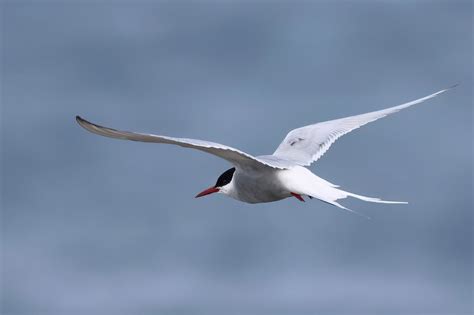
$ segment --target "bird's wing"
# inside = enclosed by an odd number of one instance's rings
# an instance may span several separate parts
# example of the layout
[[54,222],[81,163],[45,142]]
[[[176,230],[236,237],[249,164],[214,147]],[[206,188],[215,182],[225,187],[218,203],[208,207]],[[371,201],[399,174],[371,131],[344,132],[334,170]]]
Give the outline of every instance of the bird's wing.
[[366,124],[409,107],[413,105],[421,103],[438,95],[454,87],[454,86],[416,100],[389,108],[364,114],[313,124],[290,131],[276,150],[273,155],[281,159],[303,166],[308,166],[319,159],[338,138]]
[[234,148],[217,143],[207,141],[192,139],[171,137],[149,134],[138,133],[113,129],[94,124],[76,115],[76,120],[80,126],[91,132],[102,136],[120,139],[145,142],[161,143],[178,145],[182,147],[195,149],[209,153],[224,159],[238,167],[246,169],[270,168],[279,169],[284,169],[287,168],[277,163],[274,163],[270,160],[261,159],[253,156]]

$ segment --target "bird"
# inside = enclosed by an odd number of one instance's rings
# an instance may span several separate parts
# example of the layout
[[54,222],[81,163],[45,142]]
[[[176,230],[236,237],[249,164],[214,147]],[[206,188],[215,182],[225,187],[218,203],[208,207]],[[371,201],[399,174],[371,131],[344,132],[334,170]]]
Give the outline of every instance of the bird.
[[202,151],[213,155],[228,161],[233,167],[222,173],[217,179],[216,183],[195,196],[197,198],[212,194],[219,193],[250,204],[271,202],[293,197],[304,203],[304,197],[316,199],[350,212],[365,216],[342,205],[339,200],[351,197],[367,202],[390,204],[407,204],[403,201],[389,201],[357,194],[343,190],[340,186],[332,183],[314,174],[308,167],[313,163],[318,161],[328,150],[333,143],[342,136],[360,127],[377,120],[433,98],[455,87],[455,85],[418,99],[392,107],[363,114],[332,120],[317,123],[291,130],[271,155],[254,156],[235,148],[225,145],[208,141],[118,130],[98,125],[76,116],[77,123],[87,130],[95,134],[112,138],[144,142],[170,144]]

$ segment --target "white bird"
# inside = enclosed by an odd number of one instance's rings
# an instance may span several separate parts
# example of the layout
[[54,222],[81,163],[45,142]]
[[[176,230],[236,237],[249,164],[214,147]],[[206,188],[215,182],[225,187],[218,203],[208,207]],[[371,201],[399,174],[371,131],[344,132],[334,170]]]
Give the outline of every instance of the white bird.
[[78,116],[76,120],[82,127],[93,133],[108,137],[135,141],[172,144],[203,151],[227,160],[234,166],[219,176],[216,184],[198,194],[196,198],[215,193],[220,193],[241,201],[249,203],[259,203],[276,201],[292,196],[303,202],[303,196],[320,200],[351,212],[355,212],[341,205],[338,200],[351,197],[370,202],[396,204],[402,204],[407,202],[382,200],[378,198],[363,196],[340,189],[338,185],[333,184],[319,177],[306,168],[319,159],[338,138],[366,124],[432,98],[452,88],[450,87],[413,101],[389,108],[364,114],[309,125],[290,131],[272,155],[254,156],[234,148],[214,142],[193,139],[172,137],[116,130],[91,123]]

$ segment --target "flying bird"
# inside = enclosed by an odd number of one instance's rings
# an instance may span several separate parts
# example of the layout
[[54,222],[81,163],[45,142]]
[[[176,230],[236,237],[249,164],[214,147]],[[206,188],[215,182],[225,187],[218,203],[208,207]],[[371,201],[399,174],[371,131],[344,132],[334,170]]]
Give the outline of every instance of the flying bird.
[[182,147],[196,149],[217,156],[230,162],[233,166],[220,175],[214,185],[196,195],[196,198],[216,193],[220,193],[241,201],[249,203],[260,203],[277,201],[290,197],[294,197],[303,202],[305,197],[315,198],[348,211],[356,213],[340,204],[338,200],[350,197],[369,202],[392,204],[403,204],[407,202],[395,201],[388,201],[377,198],[360,195],[343,190],[338,186],[317,176],[306,167],[319,160],[335,141],[342,136],[364,125],[409,107],[423,102],[447,91],[455,86],[438,91],[432,94],[394,107],[354,116],[322,122],[298,128],[289,132],[273,154],[269,155],[254,156],[229,146],[208,141],[185,138],[180,138],[150,134],[122,131],[94,124],[76,115],[76,120],[82,127],[91,132],[102,136],[127,140],[178,145]]

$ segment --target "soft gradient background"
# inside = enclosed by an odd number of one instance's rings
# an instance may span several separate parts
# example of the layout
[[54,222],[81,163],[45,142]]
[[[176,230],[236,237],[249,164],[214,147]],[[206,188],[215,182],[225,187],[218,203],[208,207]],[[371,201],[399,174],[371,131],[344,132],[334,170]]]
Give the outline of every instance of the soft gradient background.
[[[469,314],[473,311],[472,86],[472,1],[262,2],[60,2],[1,1],[2,170],[2,314],[319,314]],[[294,198],[275,203],[248,205],[219,195],[195,200],[194,195],[211,184],[229,165],[216,157],[177,147],[120,141],[95,136],[84,131],[73,121],[76,114],[112,127],[218,141],[257,155],[271,153],[290,129],[311,123],[388,107],[417,98],[460,81],[460,87],[422,105],[364,127],[338,141],[311,170],[353,192],[409,202],[407,206],[369,204],[348,199],[344,204],[373,218],[368,221],[318,201],[301,203]]]

